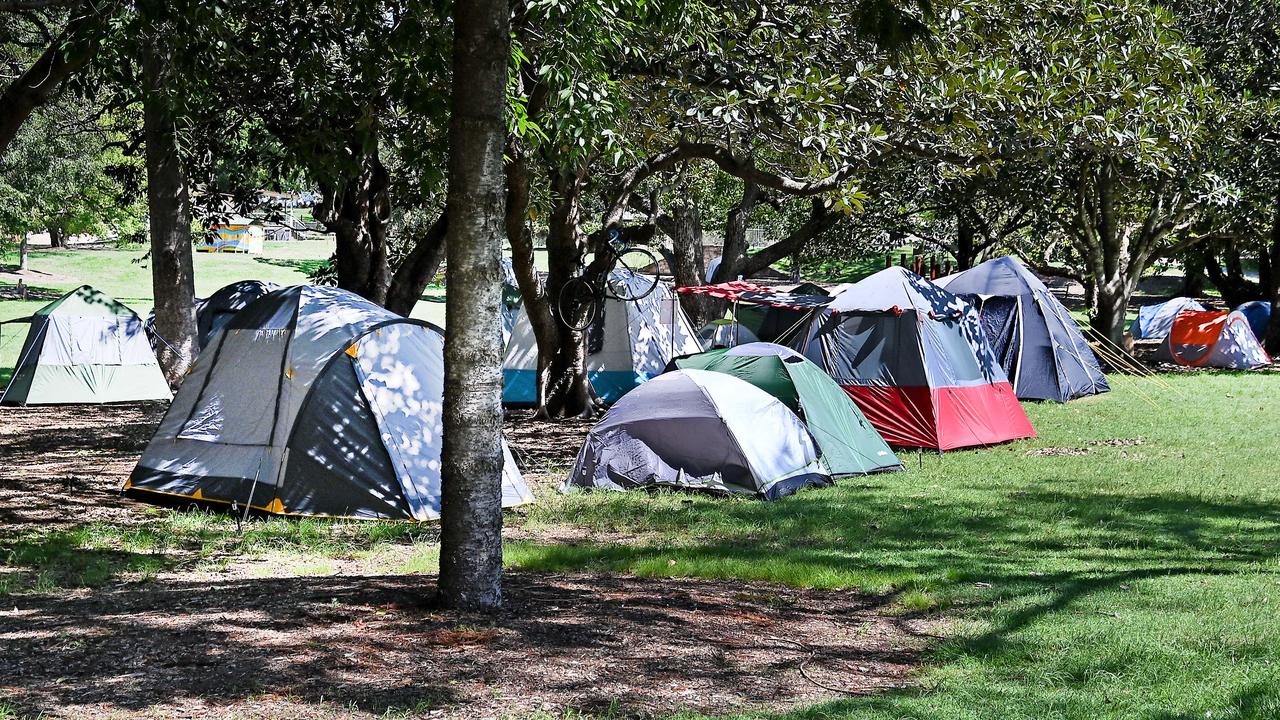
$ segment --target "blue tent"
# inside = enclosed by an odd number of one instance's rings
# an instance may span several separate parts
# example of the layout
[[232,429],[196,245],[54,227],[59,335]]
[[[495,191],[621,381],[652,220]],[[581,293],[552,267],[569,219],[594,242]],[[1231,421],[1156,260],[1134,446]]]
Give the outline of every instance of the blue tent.
[[1265,336],[1267,327],[1270,320],[1272,308],[1270,302],[1261,300],[1243,303],[1235,310],[1244,315],[1256,338],[1261,341]]
[[1134,339],[1159,339],[1167,336],[1178,313],[1184,310],[1204,311],[1205,307],[1194,300],[1184,297],[1177,297],[1163,303],[1140,307],[1138,316],[1131,325],[1130,332]]
[[1065,401],[1110,390],[1096,358],[1067,309],[1052,295],[1040,279],[1013,257],[1000,257],[938,281],[943,287],[968,301],[978,309],[984,331],[1019,399]]

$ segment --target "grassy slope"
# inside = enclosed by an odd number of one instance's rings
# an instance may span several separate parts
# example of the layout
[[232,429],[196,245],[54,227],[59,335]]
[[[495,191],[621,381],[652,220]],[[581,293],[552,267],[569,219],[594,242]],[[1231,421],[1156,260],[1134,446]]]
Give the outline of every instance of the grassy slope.
[[[120,250],[34,250],[30,257],[30,268],[64,278],[44,284],[44,288],[56,292],[64,292],[85,283],[91,284],[126,304],[145,317],[153,305],[150,266],[144,262],[136,262],[145,254],[142,248]],[[325,240],[309,240],[296,242],[268,242],[262,256],[196,253],[194,259],[197,296],[204,296],[231,282],[244,279],[260,279],[288,285],[306,282],[306,273],[332,253],[332,242]],[[5,383],[17,358],[27,326],[20,324],[0,327],[0,386]],[[444,325],[443,289],[429,289],[412,315]],[[26,316],[46,304],[48,300],[33,301],[0,301],[0,321]],[[18,259],[11,255],[0,255],[0,265],[15,265]]]
[[[604,494],[544,499],[533,515],[535,525],[570,524],[646,537],[639,545],[518,545],[509,551],[509,562],[526,568],[765,579],[792,584],[897,593],[902,610],[946,609],[954,639],[941,645],[921,679],[926,690],[837,703],[794,716],[868,718],[1259,718],[1280,716],[1280,487],[1276,483],[1274,432],[1256,429],[1280,427],[1280,375],[1198,375],[1166,378],[1173,392],[1140,386],[1157,404],[1153,407],[1125,380],[1117,393],[1068,405],[1027,405],[1040,438],[981,451],[909,458],[910,472],[851,481],[773,504],[672,495]],[[1031,455],[1037,448],[1086,448],[1085,455]],[[1142,445],[1099,444],[1136,437]]]

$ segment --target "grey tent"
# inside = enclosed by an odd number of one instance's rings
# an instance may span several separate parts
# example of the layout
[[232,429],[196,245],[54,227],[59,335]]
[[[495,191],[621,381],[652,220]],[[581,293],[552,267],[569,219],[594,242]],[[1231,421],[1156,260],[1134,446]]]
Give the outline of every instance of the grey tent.
[[[252,507],[269,513],[381,519],[435,519],[439,514],[443,376],[443,337],[439,330],[421,321],[403,318],[344,290],[299,285],[270,293],[235,315],[199,358],[123,489],[140,498],[167,502],[195,500]],[[504,443],[503,506],[514,506],[533,500]]]
[[[229,284],[216,291],[207,298],[196,300],[198,343],[199,349],[208,346],[214,332],[223,328],[235,314],[259,298],[279,288],[276,283],[257,280],[241,280]],[[159,335],[155,328],[155,316],[153,311],[148,317],[144,325],[153,347],[157,352],[170,341]]]
[[831,484],[831,476],[810,433],[799,418],[778,399],[747,382],[724,373],[690,369],[666,373],[634,389],[619,400],[590,432],[563,487],[590,487],[619,490],[658,485],[757,495],[772,501],[807,486]]
[[30,326],[11,380],[0,399],[0,403],[28,405],[34,404],[103,403],[169,399],[171,395],[168,385],[147,342],[141,319],[129,308],[86,284],[70,292],[40,309],[29,318],[10,322],[29,322]]
[[1094,354],[1068,310],[1050,293],[1044,283],[1015,258],[1007,256],[987,261],[965,271],[938,280],[937,284],[970,302],[978,311],[984,331],[1019,399],[1065,401],[1109,391],[1109,385]]

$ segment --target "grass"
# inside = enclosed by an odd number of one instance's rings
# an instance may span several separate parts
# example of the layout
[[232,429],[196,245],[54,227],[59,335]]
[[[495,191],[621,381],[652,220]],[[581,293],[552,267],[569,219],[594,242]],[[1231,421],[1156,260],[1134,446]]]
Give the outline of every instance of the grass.
[[[1171,391],[1119,379],[1117,393],[1067,405],[1027,405],[1040,438],[985,450],[908,457],[909,472],[854,480],[771,504],[673,494],[593,494],[543,499],[533,512],[530,526],[578,525],[600,532],[626,531],[648,538],[636,544],[519,544],[508,550],[508,562],[525,569],[766,580],[799,586],[892,593],[902,614],[943,610],[950,638],[932,654],[917,691],[833,703],[782,718],[1266,718],[1280,716],[1280,487],[1276,481],[1273,427],[1280,427],[1280,375],[1202,374],[1164,378]],[[1084,448],[1085,455],[1028,455],[1051,448]]]
[[[603,539],[622,532],[629,541],[511,542],[506,555],[509,566],[536,571],[625,573],[770,581],[800,587],[847,589],[890,596],[895,614],[938,619],[943,640],[930,653],[916,689],[830,703],[788,714],[740,716],[773,720],[1011,718],[1270,718],[1280,716],[1280,484],[1276,483],[1274,428],[1280,427],[1279,374],[1196,373],[1161,378],[1166,387],[1115,377],[1115,393],[1070,404],[1026,404],[1040,437],[983,450],[905,456],[909,471],[854,479],[772,503],[674,493],[593,493],[542,497],[527,515],[508,517],[528,537],[553,528],[576,525]],[[322,575],[355,558],[376,573],[434,572],[439,561],[434,527],[406,524],[273,520],[249,522],[241,531],[229,516],[150,509],[135,527],[95,523],[69,530],[39,530],[0,541],[0,594],[99,586],[120,579],[146,579],[172,569],[218,568],[244,556],[258,558],[273,575]]]

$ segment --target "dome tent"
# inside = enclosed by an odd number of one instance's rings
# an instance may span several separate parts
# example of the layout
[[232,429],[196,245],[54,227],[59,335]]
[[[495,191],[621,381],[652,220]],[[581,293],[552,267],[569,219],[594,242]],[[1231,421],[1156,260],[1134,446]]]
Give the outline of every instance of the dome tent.
[[170,399],[171,393],[148,342],[139,317],[131,309],[92,287],[84,285],[41,308],[30,317],[7,322],[29,322],[29,328],[10,382],[0,398],[0,403],[20,405],[127,402]]
[[889,445],[933,448],[941,450],[998,443],[1035,434],[984,334],[976,311],[961,299],[908,270],[892,266],[850,286],[814,315],[795,346],[836,380],[848,392]]
[[[171,503],[174,498],[253,507],[270,513],[380,519],[434,520],[439,514],[443,379],[443,338],[439,330],[421,321],[403,318],[344,290],[304,285],[273,291],[238,313],[200,356],[123,489],[132,496]],[[514,506],[533,500],[504,444],[503,506]]]
[[729,374],[773,395],[801,418],[815,439],[833,476],[858,475],[902,468],[901,463],[844,390],[821,369],[794,350],[771,343],[750,343],[727,349],[714,350],[675,360],[674,365],[681,369],[701,369]]
[[755,495],[775,501],[806,486],[831,484],[830,474],[812,437],[798,417],[772,395],[728,374],[698,370],[683,370],[667,373],[640,386],[620,400],[590,432],[562,489],[585,487],[619,490],[658,485]]
[[[605,299],[596,320],[584,333],[587,344],[587,373],[598,397],[611,404],[638,385],[660,374],[673,357],[700,352],[702,348],[687,318],[679,306],[669,285],[660,282],[648,295],[636,301]],[[503,403],[515,405],[531,405],[537,402],[538,347],[526,310],[522,307],[506,349],[503,370]],[[612,283],[648,283],[652,280],[633,279],[626,270],[614,270],[609,278]]]
[[1250,328],[1247,317],[1240,312],[1182,311],[1177,316],[1168,335],[1155,352],[1156,359],[1173,362],[1186,366],[1232,369],[1254,369],[1271,364],[1271,360]]
[[986,336],[1019,399],[1065,401],[1110,390],[1097,359],[1066,308],[1051,294],[1046,286],[1017,259],[1007,256],[987,261],[967,270],[939,280],[937,284],[968,301],[978,310]]
[[1272,306],[1270,302],[1265,300],[1256,300],[1240,304],[1235,310],[1245,316],[1255,336],[1260,342],[1264,340],[1271,316]]
[[1158,339],[1166,337],[1171,330],[1174,320],[1182,310],[1205,311],[1205,307],[1196,301],[1185,297],[1177,297],[1163,303],[1144,306],[1139,309],[1138,315],[1131,324],[1130,333],[1134,339]]
[[235,315],[260,297],[278,289],[280,286],[272,282],[256,280],[242,280],[224,286],[197,304],[197,323],[200,347],[207,347],[213,334],[226,326]]

